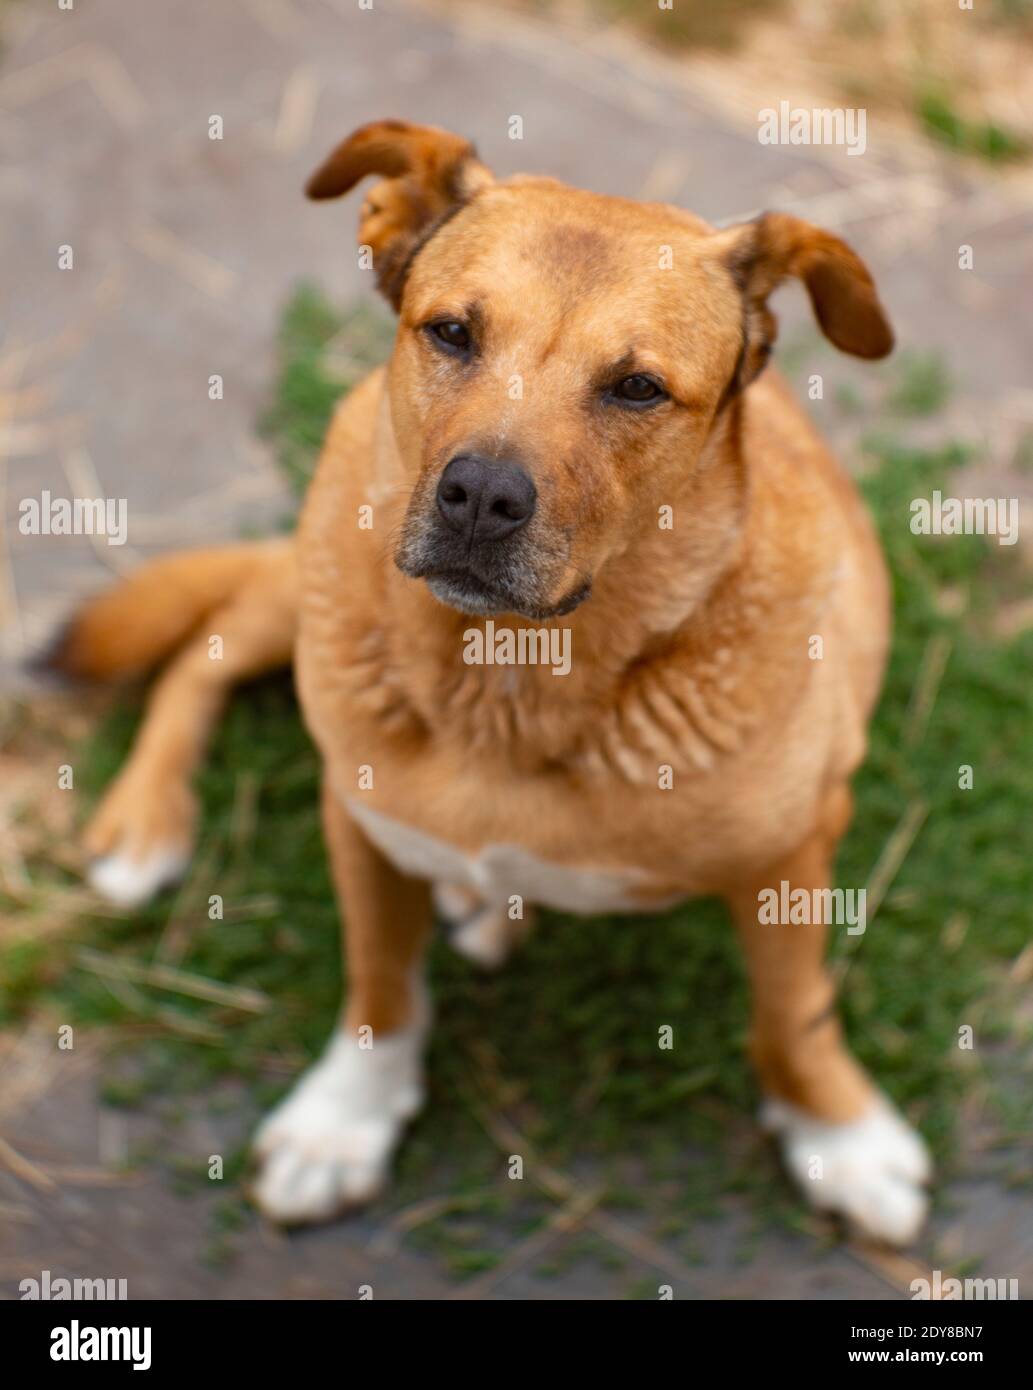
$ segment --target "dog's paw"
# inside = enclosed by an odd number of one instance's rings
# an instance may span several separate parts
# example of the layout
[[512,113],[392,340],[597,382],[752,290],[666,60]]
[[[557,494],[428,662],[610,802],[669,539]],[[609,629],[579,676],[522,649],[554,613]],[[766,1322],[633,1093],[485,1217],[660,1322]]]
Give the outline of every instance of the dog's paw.
[[421,1062],[423,1030],[417,1027],[374,1040],[370,1048],[361,1048],[357,1039],[340,1033],[331,1041],[322,1059],[314,1065],[260,1127],[253,1146],[261,1166],[250,1191],[258,1206],[274,1222],[289,1225],[326,1220],[373,1197],[384,1186],[393,1152],[406,1121],[422,1106]]
[[440,883],[435,885],[433,895],[437,912],[449,925],[448,940],[456,952],[484,970],[498,970],[530,930],[531,918],[516,920],[510,918],[507,903],[493,906],[472,890],[457,885]]
[[779,1135],[785,1164],[809,1200],[819,1210],[840,1214],[857,1234],[903,1247],[914,1240],[926,1219],[929,1202],[924,1188],[932,1171],[924,1141],[881,1095],[869,1111],[856,1121],[839,1124],[825,1122],[778,1098],[767,1101],[760,1116],[765,1127]]
[[91,860],[86,870],[87,881],[104,898],[120,907],[138,907],[183,878],[190,864],[197,810],[192,790],[185,784],[126,769],[109,788],[83,834],[83,845]]
[[111,854],[92,861],[87,870],[87,880],[93,889],[109,902],[117,906],[130,908],[143,905],[165,888],[174,885],[184,877],[190,862],[190,852],[171,846],[158,846],[138,859],[128,851]]
[[515,924],[509,919],[506,909],[486,906],[472,916],[453,926],[449,934],[450,943],[459,954],[484,970],[496,970],[502,967],[509,957],[516,943],[517,937],[513,929]]

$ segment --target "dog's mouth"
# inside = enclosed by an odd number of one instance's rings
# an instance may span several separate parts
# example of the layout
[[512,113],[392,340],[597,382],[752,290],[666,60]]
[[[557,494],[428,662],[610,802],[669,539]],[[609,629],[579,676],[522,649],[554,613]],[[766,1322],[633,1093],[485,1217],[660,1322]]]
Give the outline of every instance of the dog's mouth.
[[591,581],[586,581],[557,603],[548,605],[513,592],[506,585],[484,580],[470,569],[427,572],[423,576],[431,593],[441,602],[465,614],[488,617],[509,613],[515,613],[526,618],[540,621],[565,615],[571,612],[587,598],[591,590]]
[[[583,603],[593,589],[590,577],[570,566],[568,546],[547,533],[528,540],[527,532],[498,542],[471,545],[441,524],[440,519],[428,518],[424,508],[411,502],[394,559],[399,570],[411,579],[423,579],[434,598],[457,612],[488,618],[511,613],[537,622],[566,615]],[[563,584],[570,586],[554,597]]]

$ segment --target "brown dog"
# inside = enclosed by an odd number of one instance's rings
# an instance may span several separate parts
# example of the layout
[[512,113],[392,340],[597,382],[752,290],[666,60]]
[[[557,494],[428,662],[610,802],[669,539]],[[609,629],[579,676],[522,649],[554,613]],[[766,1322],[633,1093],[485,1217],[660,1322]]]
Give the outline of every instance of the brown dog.
[[[321,1220],[378,1189],[405,1121],[421,1103],[421,1054],[429,1020],[421,963],[432,925],[432,885],[466,952],[496,962],[526,923],[525,903],[583,912],[652,909],[696,894],[723,894],[740,932],[754,994],[753,1057],[789,1167],[817,1207],[843,1213],[863,1232],[903,1243],[924,1218],[925,1149],[844,1048],[823,963],[827,910],[772,919],[764,903],[806,900],[828,909],[832,857],[852,813],[849,779],[861,760],[889,640],[888,588],[881,556],[860,500],[776,375],[762,373],[776,332],[766,298],[789,275],[803,280],[822,330],[840,349],[871,359],[890,351],[892,335],[866,267],[842,241],[784,214],[717,231],[679,208],[596,196],[541,177],[495,181],[462,138],[388,120],[358,130],[311,179],[312,198],[339,197],[370,173],[383,176],[360,211],[360,238],[400,319],[393,356],[338,407],[295,540],[170,558],[80,614],[60,653],[66,669],[101,674],[144,670],[172,646],[181,650],[157,686],[133,755],[87,832],[97,886],[122,901],[138,900],[183,870],[192,840],[191,770],[231,682],[294,658],[305,718],[324,759],[324,825],[346,928],[348,1007],[328,1051],[260,1130],[257,1200],[278,1221]],[[223,637],[224,661],[209,660],[209,634]]]

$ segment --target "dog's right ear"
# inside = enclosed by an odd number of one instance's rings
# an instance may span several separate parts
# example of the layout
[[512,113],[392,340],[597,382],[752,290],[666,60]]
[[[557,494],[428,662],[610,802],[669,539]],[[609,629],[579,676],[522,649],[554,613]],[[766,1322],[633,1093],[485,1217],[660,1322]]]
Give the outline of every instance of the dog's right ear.
[[471,142],[446,130],[385,119],[361,127],[338,146],[308,180],[306,194],[317,201],[342,196],[368,175],[379,174],[384,180],[373,187],[360,210],[359,245],[370,246],[380,289],[397,310],[408,270],[416,251],[450,215],[459,210],[479,189],[494,181],[491,172],[481,163]]

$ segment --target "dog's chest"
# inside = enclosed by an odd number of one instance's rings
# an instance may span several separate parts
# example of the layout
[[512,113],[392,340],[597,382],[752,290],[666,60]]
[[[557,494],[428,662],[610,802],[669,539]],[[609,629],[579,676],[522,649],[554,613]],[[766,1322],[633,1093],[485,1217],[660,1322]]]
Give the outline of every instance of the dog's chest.
[[505,902],[511,895],[519,895],[529,903],[576,913],[640,911],[647,906],[664,906],[675,900],[668,895],[659,898],[650,891],[650,876],[643,871],[629,868],[609,868],[556,863],[513,843],[486,844],[474,854],[376,810],[356,798],[347,799],[348,810],[372,842],[396,868],[409,875],[432,881],[461,885],[476,892],[489,902]]

